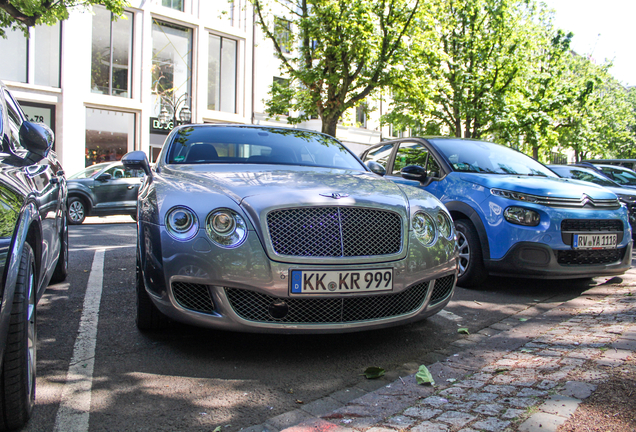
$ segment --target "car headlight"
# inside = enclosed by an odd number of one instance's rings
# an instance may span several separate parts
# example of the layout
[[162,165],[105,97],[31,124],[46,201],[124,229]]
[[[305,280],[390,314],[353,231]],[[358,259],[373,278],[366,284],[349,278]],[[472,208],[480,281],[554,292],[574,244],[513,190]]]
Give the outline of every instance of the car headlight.
[[535,211],[527,209],[520,207],[512,206],[507,208],[504,212],[504,218],[509,222],[516,224],[527,226],[537,226],[540,221],[540,215]]
[[227,209],[216,209],[208,215],[206,222],[206,231],[210,239],[218,245],[222,247],[231,248],[237,247],[243,243],[247,236],[247,225],[241,216],[233,210]]
[[453,234],[452,227],[452,223],[448,215],[444,212],[441,211],[437,213],[436,218],[437,226],[442,236],[447,239],[450,240]]
[[510,199],[532,203],[536,203],[540,201],[541,197],[536,196],[532,195],[515,192],[499,189],[491,189],[491,194],[497,196]]
[[436,233],[435,224],[433,218],[429,215],[423,212],[418,212],[413,215],[412,220],[412,225],[415,235],[421,243],[426,246],[430,246],[435,242],[436,238]]
[[193,238],[196,234],[199,227],[198,220],[195,213],[189,208],[182,206],[178,206],[173,208],[167,213],[165,223],[169,234],[177,240],[184,241]]

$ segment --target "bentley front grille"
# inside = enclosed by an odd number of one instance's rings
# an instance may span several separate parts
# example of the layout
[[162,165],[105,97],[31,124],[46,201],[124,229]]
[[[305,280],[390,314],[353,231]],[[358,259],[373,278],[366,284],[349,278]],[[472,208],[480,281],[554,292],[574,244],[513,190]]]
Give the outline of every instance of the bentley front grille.
[[455,281],[455,275],[450,275],[436,280],[433,289],[429,302],[432,306],[442,301],[448,297],[452,292]]
[[276,254],[286,256],[311,257],[360,257],[398,254],[402,249],[402,220],[400,215],[391,211],[352,207],[311,207],[305,208],[275,210],[268,214],[267,221],[271,243]]
[[318,298],[305,297],[285,298],[280,298],[247,290],[231,288],[225,288],[226,295],[233,309],[238,316],[246,320],[257,322],[300,324],[339,324],[375,320],[409,314],[421,308],[426,299],[429,281],[413,286],[397,294],[387,294],[370,296]]
[[175,300],[182,308],[190,310],[205,313],[210,313],[214,312],[214,305],[207,285],[181,282],[174,282],[172,285],[172,292]]

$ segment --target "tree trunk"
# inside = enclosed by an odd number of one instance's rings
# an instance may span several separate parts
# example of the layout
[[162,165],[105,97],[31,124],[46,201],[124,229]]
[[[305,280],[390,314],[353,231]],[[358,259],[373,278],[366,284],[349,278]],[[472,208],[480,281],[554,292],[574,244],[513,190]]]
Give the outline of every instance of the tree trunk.
[[539,155],[539,147],[537,146],[533,146],[533,158],[538,161]]
[[335,138],[336,136],[337,127],[341,114],[333,115],[329,117],[322,117],[322,127],[321,132],[331,136]]

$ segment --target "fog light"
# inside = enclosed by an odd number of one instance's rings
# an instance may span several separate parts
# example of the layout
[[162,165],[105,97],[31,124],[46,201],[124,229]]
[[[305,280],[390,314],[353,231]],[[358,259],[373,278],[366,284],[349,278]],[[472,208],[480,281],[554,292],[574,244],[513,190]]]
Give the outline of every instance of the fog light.
[[535,211],[527,209],[520,207],[513,206],[507,208],[504,212],[504,218],[509,222],[516,224],[527,226],[537,226],[540,221],[540,215]]

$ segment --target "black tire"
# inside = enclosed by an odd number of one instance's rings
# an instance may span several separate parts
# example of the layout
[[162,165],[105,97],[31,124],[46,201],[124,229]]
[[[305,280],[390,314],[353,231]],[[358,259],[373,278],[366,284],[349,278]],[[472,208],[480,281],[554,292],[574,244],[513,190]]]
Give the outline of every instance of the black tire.
[[83,223],[87,214],[87,208],[83,200],[77,197],[72,197],[68,199],[67,214],[67,219],[69,224],[74,225],[79,225]]
[[139,256],[137,259],[136,280],[136,304],[137,308],[136,323],[138,329],[144,331],[153,331],[163,329],[168,326],[169,322],[168,318],[157,309],[146,290],[141,272]]
[[53,273],[51,279],[50,283],[54,283],[53,284],[62,282],[67,279],[68,273],[68,256],[69,258],[68,249],[69,245],[68,240],[68,224],[65,217],[63,220],[63,225],[60,242],[61,242],[60,250],[57,263]]
[[455,227],[457,232],[459,249],[460,254],[459,259],[459,268],[457,284],[462,287],[471,288],[481,285],[486,279],[488,274],[483,261],[483,256],[479,236],[476,230],[470,221],[461,219],[455,221]]
[[15,290],[4,357],[0,371],[0,430],[10,430],[20,427],[26,423],[31,415],[34,406],[36,378],[36,343],[37,339],[36,322],[36,274],[34,254],[29,244],[24,244]]

